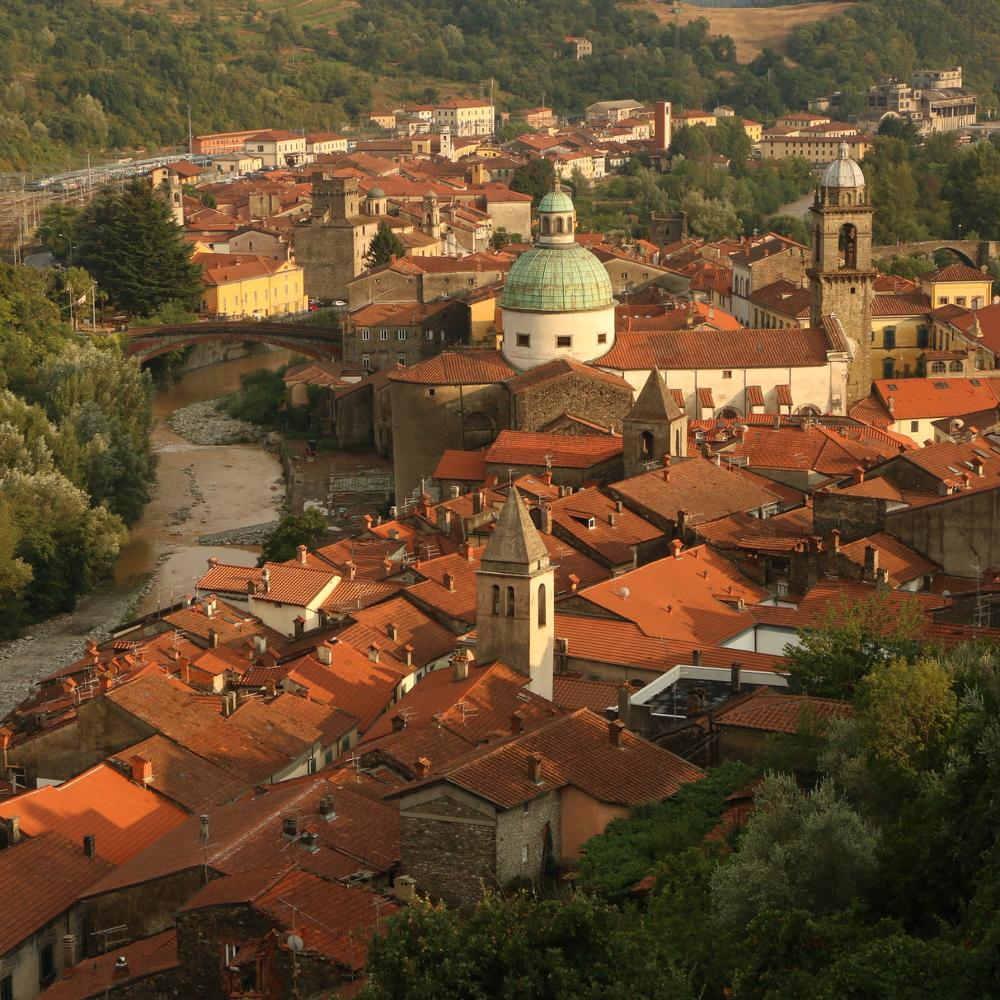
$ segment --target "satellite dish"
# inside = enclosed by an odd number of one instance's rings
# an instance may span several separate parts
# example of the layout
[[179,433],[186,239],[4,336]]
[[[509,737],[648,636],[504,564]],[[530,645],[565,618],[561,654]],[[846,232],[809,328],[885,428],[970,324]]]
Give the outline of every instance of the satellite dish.
[[298,953],[302,951],[304,947],[304,942],[301,936],[294,933],[289,935],[286,942],[290,950],[296,953]]

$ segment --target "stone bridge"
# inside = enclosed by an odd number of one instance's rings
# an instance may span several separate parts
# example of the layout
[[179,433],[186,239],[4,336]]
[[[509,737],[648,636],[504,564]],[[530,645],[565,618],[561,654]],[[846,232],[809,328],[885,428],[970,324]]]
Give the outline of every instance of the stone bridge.
[[341,331],[337,327],[311,326],[303,324],[242,321],[218,321],[133,328],[125,333],[126,353],[144,362],[171,351],[196,344],[222,341],[264,343],[320,360],[333,360],[341,355]]
[[894,255],[903,256],[914,256],[925,255],[929,257],[939,250],[950,250],[961,260],[970,266],[977,267],[985,264],[1000,253],[1000,242],[992,241],[949,239],[918,241],[877,247],[873,247],[872,254],[877,259],[888,259]]

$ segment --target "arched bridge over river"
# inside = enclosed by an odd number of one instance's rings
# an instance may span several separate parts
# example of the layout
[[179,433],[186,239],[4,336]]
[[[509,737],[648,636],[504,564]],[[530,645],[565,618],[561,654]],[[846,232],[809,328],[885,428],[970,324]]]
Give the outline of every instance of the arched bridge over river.
[[144,362],[171,351],[197,344],[223,341],[234,342],[257,342],[283,348],[310,357],[322,360],[333,360],[341,355],[341,330],[336,327],[299,324],[244,321],[218,321],[133,328],[125,332],[126,353]]

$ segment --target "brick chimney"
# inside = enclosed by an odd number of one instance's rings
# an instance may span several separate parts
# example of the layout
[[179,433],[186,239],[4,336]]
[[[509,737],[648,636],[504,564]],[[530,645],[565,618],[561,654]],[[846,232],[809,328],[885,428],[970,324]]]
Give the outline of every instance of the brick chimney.
[[608,722],[608,728],[609,740],[612,746],[621,748],[622,743],[622,733],[626,728],[625,723],[617,719]]
[[307,546],[301,544],[296,547],[297,560],[299,564],[304,566],[307,565]]
[[739,693],[742,687],[741,674],[741,664],[738,662],[733,662],[731,665],[730,689],[732,693]]
[[865,559],[863,575],[863,579],[867,582],[874,583],[878,574],[879,564],[879,550],[877,546],[869,545],[865,549]]
[[153,776],[153,766],[152,761],[139,755],[134,755],[129,761],[133,781],[145,784],[152,780]]
[[537,785],[543,784],[542,769],[543,758],[537,754],[532,754],[527,759],[527,768],[529,781],[530,780]]
[[453,592],[456,590],[455,583],[455,576],[450,572],[446,572],[443,577],[443,585],[449,592]]
[[671,555],[676,559],[682,558],[683,544],[680,539],[675,539],[670,542]]
[[83,836],[83,851],[86,857],[93,858],[96,856],[96,837],[92,834],[88,834]]
[[331,665],[332,659],[332,649],[328,644],[324,643],[316,647],[316,659],[322,664],[327,666]]
[[450,531],[451,523],[451,511],[447,508],[443,506],[436,507],[435,513],[437,529],[441,532],[446,534]]
[[524,729],[524,724],[525,718],[523,712],[519,711],[516,711],[512,713],[510,724],[511,733],[516,735],[522,733]]
[[455,652],[450,659],[452,665],[453,675],[453,680],[457,682],[465,680],[468,676],[471,657],[471,651],[459,649]]
[[540,529],[543,534],[551,534],[553,526],[553,518],[551,510],[546,504],[539,507],[540,517]]
[[425,778],[428,776],[431,766],[431,762],[429,758],[422,756],[416,760],[414,770],[417,778]]

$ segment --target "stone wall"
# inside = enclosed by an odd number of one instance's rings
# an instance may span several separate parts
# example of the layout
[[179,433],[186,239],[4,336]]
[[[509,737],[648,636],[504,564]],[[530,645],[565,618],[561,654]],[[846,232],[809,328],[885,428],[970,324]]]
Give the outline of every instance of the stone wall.
[[545,464],[486,462],[487,475],[497,476],[498,481],[506,482],[511,471],[514,479],[527,475],[541,478],[551,470],[553,484],[578,488],[595,481],[605,483],[620,481],[623,477],[621,455],[585,468],[568,468],[555,465],[549,470]]
[[[405,323],[405,314],[400,318],[404,322],[375,326],[361,325],[351,321],[344,338],[344,360],[375,370],[388,367],[398,363],[412,366],[445,350],[470,342],[470,321],[468,304],[457,300],[447,304],[444,309],[415,323]],[[383,340],[380,332],[384,328],[389,336]],[[401,332],[404,339],[398,339]]]
[[821,492],[813,494],[814,533],[826,537],[832,529],[839,529],[844,543],[884,530],[886,526],[886,501],[873,498]]
[[[559,794],[556,790],[527,803],[526,808],[518,806],[497,815],[496,862],[496,878],[501,888],[515,880],[526,878],[537,884],[542,873],[544,830],[547,823],[550,827],[553,841],[554,857],[557,861],[561,856],[561,838]],[[527,848],[527,860],[523,853]]]
[[515,429],[536,432],[566,413],[576,415],[598,424],[620,431],[624,417],[632,406],[632,392],[624,386],[620,387],[586,375],[574,374],[561,379],[544,383],[514,396]]

